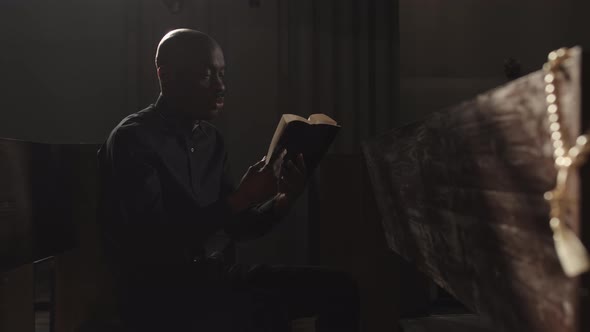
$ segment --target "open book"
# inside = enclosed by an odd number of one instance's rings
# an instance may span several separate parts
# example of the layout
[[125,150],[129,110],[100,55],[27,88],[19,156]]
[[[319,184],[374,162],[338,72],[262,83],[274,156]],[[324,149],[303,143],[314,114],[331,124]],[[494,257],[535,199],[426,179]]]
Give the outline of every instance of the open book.
[[292,160],[294,163],[298,154],[302,153],[304,158],[308,174],[309,176],[317,166],[327,151],[334,140],[340,128],[336,121],[324,114],[313,114],[307,119],[297,115],[291,114],[284,114],[280,120],[270,144],[266,157],[267,165],[271,160],[275,160],[277,156],[283,149],[287,149],[287,154],[284,158],[284,161]]

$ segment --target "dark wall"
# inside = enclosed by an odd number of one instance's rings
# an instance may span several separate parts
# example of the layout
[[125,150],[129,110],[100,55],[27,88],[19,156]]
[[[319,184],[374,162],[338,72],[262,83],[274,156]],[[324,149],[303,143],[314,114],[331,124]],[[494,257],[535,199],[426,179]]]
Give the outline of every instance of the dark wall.
[[587,32],[590,27],[587,17],[590,7],[589,2],[574,0],[553,1],[549,0],[529,1],[472,1],[466,0],[447,2],[431,0],[418,1],[401,0],[400,7],[401,59],[401,107],[395,120],[399,124],[414,120],[431,111],[454,104],[506,82],[504,71],[504,61],[511,57],[520,61],[524,74],[540,69],[550,51],[559,47],[579,45],[590,47],[590,36]]
[[50,2],[38,0],[17,1],[11,0],[0,2],[0,41],[2,48],[0,55],[0,66],[3,70],[0,85],[2,104],[0,111],[0,137],[5,137],[48,142],[96,142],[101,141],[114,120],[125,113],[128,89],[128,79],[126,69],[127,51],[126,17],[126,2],[117,0],[93,1],[70,1]]

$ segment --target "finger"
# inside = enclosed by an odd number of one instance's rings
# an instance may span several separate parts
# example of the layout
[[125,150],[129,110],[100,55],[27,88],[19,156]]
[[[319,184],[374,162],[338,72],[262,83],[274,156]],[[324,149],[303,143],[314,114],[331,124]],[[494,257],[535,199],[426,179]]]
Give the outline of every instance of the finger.
[[258,162],[251,166],[249,170],[254,171],[259,171],[266,165],[265,160],[266,160],[266,156],[265,156],[261,159],[263,160],[258,161]]
[[294,165],[293,161],[290,160],[288,161],[284,164],[285,166],[284,168],[289,171],[293,170],[295,167],[295,163]]
[[280,176],[285,178],[293,176],[292,175],[292,170],[288,163],[286,163],[281,169]]
[[286,170],[284,174],[287,179],[291,184],[300,183],[304,184],[306,181],[306,175],[297,167],[293,165],[288,169]]
[[303,154],[299,154],[296,161],[297,162],[297,166],[299,170],[304,176],[307,175],[307,171],[305,163],[303,156]]
[[279,166],[282,166],[284,164],[285,158],[287,154],[287,150],[285,148],[279,156],[276,162]]
[[293,166],[293,168],[283,174],[282,175],[287,182],[292,186],[290,187],[299,186],[304,186],[306,181],[304,174],[300,172],[297,168],[297,167]]
[[287,154],[287,150],[288,149],[284,148],[278,153],[274,153],[271,157],[269,164],[274,164],[282,161],[286,155]]
[[291,161],[289,161],[286,166],[285,175],[289,176],[290,177],[304,177],[304,173]]
[[282,176],[279,181],[279,186],[280,186],[282,190],[280,191],[284,192],[288,192],[290,189],[290,182],[286,176]]

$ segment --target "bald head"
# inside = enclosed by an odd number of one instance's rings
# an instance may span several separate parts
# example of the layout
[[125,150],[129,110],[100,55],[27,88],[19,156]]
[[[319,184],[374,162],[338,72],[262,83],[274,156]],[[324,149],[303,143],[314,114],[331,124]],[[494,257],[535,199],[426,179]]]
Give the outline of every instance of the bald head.
[[192,114],[194,118],[208,119],[216,115],[223,105],[223,95],[225,91],[225,85],[223,81],[225,64],[222,51],[217,42],[207,35],[199,31],[188,29],[177,29],[166,34],[159,43],[156,54],[156,65],[162,93],[164,97],[185,109]]
[[174,66],[178,67],[182,65],[189,65],[198,60],[203,60],[208,54],[212,50],[220,48],[216,41],[206,34],[199,31],[188,29],[176,29],[166,34],[159,43],[156,54],[156,67],[159,68],[163,66]]

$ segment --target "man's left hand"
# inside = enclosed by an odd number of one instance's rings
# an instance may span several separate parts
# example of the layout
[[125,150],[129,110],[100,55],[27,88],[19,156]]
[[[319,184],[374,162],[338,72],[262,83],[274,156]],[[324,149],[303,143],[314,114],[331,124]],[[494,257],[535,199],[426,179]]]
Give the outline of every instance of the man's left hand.
[[274,207],[276,212],[280,215],[285,215],[296,200],[301,195],[305,189],[307,178],[307,172],[304,160],[303,155],[299,153],[294,164],[292,161],[287,161],[281,168],[279,179],[278,193],[275,199],[275,203]]

